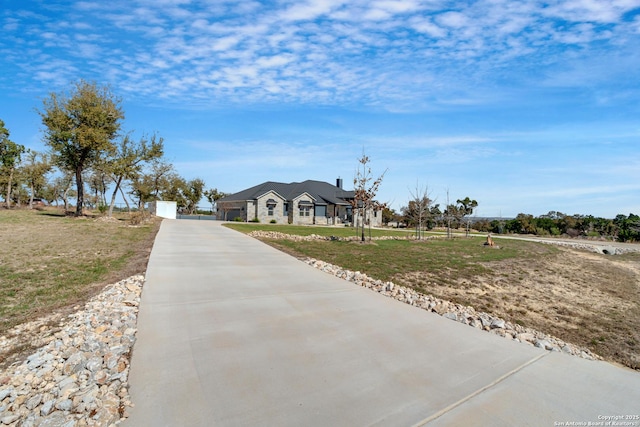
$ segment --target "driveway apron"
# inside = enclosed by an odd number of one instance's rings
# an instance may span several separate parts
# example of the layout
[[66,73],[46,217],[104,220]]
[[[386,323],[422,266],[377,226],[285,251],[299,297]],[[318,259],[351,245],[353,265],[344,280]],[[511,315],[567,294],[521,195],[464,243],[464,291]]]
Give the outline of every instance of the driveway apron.
[[[139,312],[137,341],[134,347],[129,381],[133,404],[126,426],[307,426],[520,425],[551,426],[569,422],[597,423],[610,416],[640,416],[640,373],[617,366],[549,352],[492,335],[383,296],[320,271],[243,234],[228,229],[213,221],[163,220],[151,254]],[[640,427],[640,420],[628,419]]]

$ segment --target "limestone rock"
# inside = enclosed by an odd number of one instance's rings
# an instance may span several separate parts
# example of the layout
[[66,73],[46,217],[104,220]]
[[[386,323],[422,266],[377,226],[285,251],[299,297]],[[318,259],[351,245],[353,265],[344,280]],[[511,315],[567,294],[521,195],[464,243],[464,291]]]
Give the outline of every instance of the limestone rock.
[[[45,318],[15,327],[10,336],[20,337],[21,333],[38,334],[37,341],[43,345],[20,365],[14,365],[6,371],[0,371],[0,424],[15,427],[51,427],[110,426],[120,421],[121,415],[127,413],[126,406],[131,405],[127,381],[131,347],[135,341],[137,313],[144,276],[134,276],[108,287],[82,307],[76,307],[77,312],[65,317]],[[4,337],[0,341],[0,353],[18,342]]]

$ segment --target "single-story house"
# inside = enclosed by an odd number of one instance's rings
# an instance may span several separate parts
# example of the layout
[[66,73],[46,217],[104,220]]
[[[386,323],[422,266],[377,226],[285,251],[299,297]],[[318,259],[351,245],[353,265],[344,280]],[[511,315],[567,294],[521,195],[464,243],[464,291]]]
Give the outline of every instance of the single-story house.
[[[303,182],[283,183],[269,181],[225,197],[216,201],[217,211],[217,219],[224,220],[236,220],[249,221],[257,219],[263,223],[332,225],[337,224],[360,224],[359,211],[353,212],[352,205],[355,195],[355,191],[347,191],[342,188],[342,179],[338,178],[335,186],[326,182],[309,180]],[[366,214],[366,221],[373,226],[380,226],[382,222],[382,215],[380,210],[372,210]]]

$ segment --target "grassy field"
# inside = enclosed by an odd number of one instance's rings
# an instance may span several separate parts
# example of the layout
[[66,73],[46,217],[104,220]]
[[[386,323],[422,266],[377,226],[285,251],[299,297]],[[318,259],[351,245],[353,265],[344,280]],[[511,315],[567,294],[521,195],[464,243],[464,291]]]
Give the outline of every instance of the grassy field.
[[[387,280],[445,299],[497,315],[510,321],[554,335],[566,341],[586,347],[607,359],[640,370],[640,253],[621,256],[609,256],[520,240],[494,238],[500,248],[492,249],[483,245],[484,239],[480,237],[413,241],[391,240],[366,243],[339,241],[298,241],[263,239],[268,243],[295,256],[317,258],[348,269],[360,271],[378,279]],[[256,225],[252,224],[228,224],[231,228],[247,233],[256,229],[269,229],[292,234],[338,235],[335,228]],[[354,235],[353,230],[347,228],[344,235]],[[378,236],[391,232],[376,230]]]
[[149,253],[159,226],[158,220],[133,227],[126,218],[108,220],[100,217],[89,217],[77,218],[65,216],[63,212],[53,208],[42,210],[14,210],[0,209],[0,337],[14,325],[85,301],[108,284],[145,271]]

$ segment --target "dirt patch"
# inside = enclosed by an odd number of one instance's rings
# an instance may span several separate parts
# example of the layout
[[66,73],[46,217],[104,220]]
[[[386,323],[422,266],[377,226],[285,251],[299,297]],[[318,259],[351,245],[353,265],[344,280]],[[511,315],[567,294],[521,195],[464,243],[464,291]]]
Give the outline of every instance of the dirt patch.
[[588,348],[607,359],[640,370],[640,256],[636,254],[614,257],[565,248],[553,253],[543,252],[542,247],[539,254],[532,253],[528,259],[516,258],[482,263],[486,270],[469,278],[461,279],[454,271],[445,269],[437,272],[415,272],[397,275],[392,279],[399,284],[412,287],[440,298],[471,306],[507,319],[514,323],[546,332],[565,340]]

